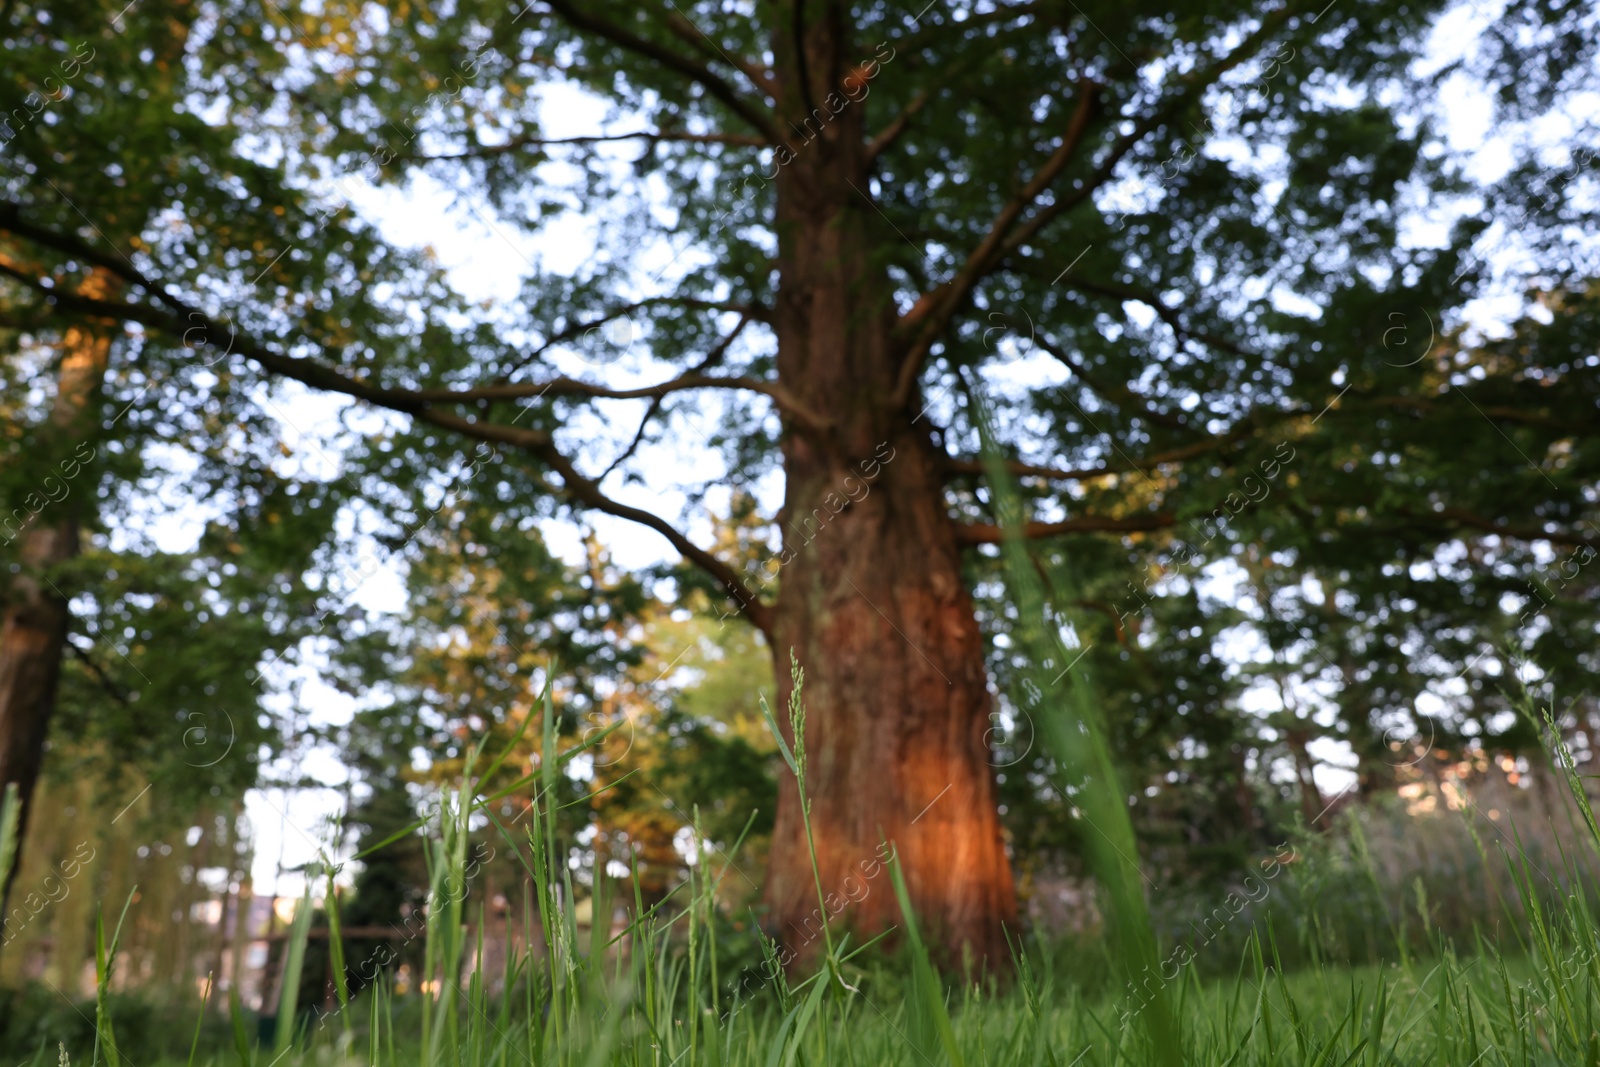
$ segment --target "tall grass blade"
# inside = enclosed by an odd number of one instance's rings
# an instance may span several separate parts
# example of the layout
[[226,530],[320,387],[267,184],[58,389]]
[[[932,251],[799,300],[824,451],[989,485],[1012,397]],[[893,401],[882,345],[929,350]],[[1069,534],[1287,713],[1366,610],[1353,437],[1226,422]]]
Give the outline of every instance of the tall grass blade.
[[889,858],[888,866],[905,927],[906,950],[910,958],[912,973],[912,985],[908,995],[912,1018],[912,1041],[922,1046],[919,1050],[924,1057],[935,1045],[942,1046],[950,1067],[965,1067],[965,1061],[956,1040],[948,1008],[943,995],[943,986],[933,966],[926,946],[921,937],[914,911],[896,853]]
[[340,914],[335,876],[337,869],[329,863],[326,867],[325,906],[329,925],[328,939],[331,965],[335,987],[342,1032],[347,1036],[350,1032],[350,1021],[347,1012],[350,998],[342,938]]
[[95,942],[96,990],[95,1040],[92,1062],[97,1067],[101,1059],[102,1049],[107,1067],[119,1067],[121,1062],[113,1031],[109,995],[121,933],[127,912],[137,893],[136,884],[129,893],[110,941],[106,941],[102,910],[97,908]]
[[240,1067],[252,1067],[252,1048],[248,1033],[246,1018],[240,1001],[237,984],[229,988],[229,1007],[235,1053]]
[[[1017,610],[1019,645],[1029,658],[1027,672],[1041,693],[1055,693],[1063,680],[1068,684],[1054,714],[1041,714],[1040,733],[1059,766],[1060,788],[1075,800],[1090,831],[1084,838],[1092,869],[1109,899],[1109,919],[1125,977],[1159,973],[1157,947],[1137,859],[1138,853],[1124,792],[1094,699],[1087,668],[1077,661],[1088,649],[1069,649],[1057,624],[1046,628],[1046,621],[1065,617],[1060,604],[1070,598],[1070,575],[1057,579],[1057,604],[1049,603],[1023,536],[1025,518],[1022,502],[995,442],[991,417],[976,383],[969,391],[994,510],[1003,532],[1002,556],[1007,583]],[[1140,1013],[1156,1063],[1175,1067],[1182,1062],[1177,1029],[1164,983],[1158,983],[1149,1002]]]
[[214,973],[208,973],[199,1012],[197,1018],[186,1067],[194,1067],[202,1027],[213,986]]
[[20,818],[20,805],[17,783],[7,783],[0,801],[0,890],[8,884],[18,847],[18,830]]
[[291,1045],[295,1035],[299,988],[312,918],[312,880],[308,875],[304,894],[296,909],[285,948],[285,959],[282,976],[275,1035],[275,1052],[281,1056]]

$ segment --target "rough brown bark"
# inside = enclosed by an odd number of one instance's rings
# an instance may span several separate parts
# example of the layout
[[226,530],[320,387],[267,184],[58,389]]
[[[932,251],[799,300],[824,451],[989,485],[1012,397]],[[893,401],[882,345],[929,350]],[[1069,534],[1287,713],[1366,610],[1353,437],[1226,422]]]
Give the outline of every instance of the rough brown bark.
[[790,424],[784,440],[786,499],[780,518],[785,547],[772,628],[781,702],[788,702],[791,649],[804,669],[811,812],[825,903],[819,905],[794,784],[781,785],[766,896],[772,933],[799,959],[821,948],[823,911],[835,925],[870,935],[902,921],[880,845],[889,841],[898,854],[919,919],[952,965],[969,958],[995,969],[1008,965],[1002,925],[1015,922],[1016,902],[985,739],[990,705],[982,643],[943,489],[942,462],[916,398],[897,404],[894,397],[907,345],[896,336],[891,283],[876,252],[883,240],[898,240],[867,199],[869,166],[859,104],[837,106],[848,78],[876,48],[847,41],[837,7],[820,3],[804,30],[804,64],[787,29],[774,39],[789,145],[778,153],[777,202],[780,283],[775,318],[780,378],[805,405],[831,422],[823,432]]
[[[81,469],[82,452],[75,446],[97,435],[95,403],[103,383],[111,336],[106,330],[74,326],[63,333],[57,389],[38,467],[38,488],[24,498],[24,516],[30,511],[26,501],[37,498],[41,505],[16,537],[18,571],[11,576],[0,621],[0,788],[15,783],[20,801],[19,842],[24,841],[31,800],[39,776],[65,648],[69,619],[68,603],[45,576],[48,570],[77,556],[80,550],[80,514],[91,485]],[[81,286],[82,296],[105,300],[114,284],[108,273],[97,269]],[[12,871],[0,871],[0,914],[5,908]]]
[[[889,841],[899,856],[919,918],[957,963],[964,951],[999,968],[1007,957],[1000,925],[1015,920],[1015,893],[998,817],[996,790],[984,740],[990,709],[980,636],[924,441],[908,434],[890,434],[893,450],[870,493],[818,529],[814,515],[829,513],[824,498],[845,475],[829,465],[791,462],[785,524],[787,545],[801,545],[783,572],[775,626],[781,702],[787,700],[790,649],[805,668],[809,794],[826,910],[839,925],[874,933],[901,921],[879,844]],[[821,918],[793,783],[782,784],[767,893],[774,934],[801,957],[819,948]]]

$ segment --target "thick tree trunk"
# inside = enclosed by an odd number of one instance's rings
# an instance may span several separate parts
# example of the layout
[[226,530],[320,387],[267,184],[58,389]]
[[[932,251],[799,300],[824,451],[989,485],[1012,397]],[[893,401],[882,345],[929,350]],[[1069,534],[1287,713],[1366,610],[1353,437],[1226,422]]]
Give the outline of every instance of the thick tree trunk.
[[781,699],[787,701],[790,650],[805,670],[807,782],[825,905],[818,904],[794,786],[786,781],[780,795],[767,894],[775,935],[802,957],[820,946],[821,907],[840,925],[871,934],[901,921],[879,844],[889,841],[900,859],[919,918],[957,963],[964,948],[991,966],[1004,966],[1006,951],[1000,925],[1015,919],[1015,895],[997,811],[996,789],[984,739],[990,707],[980,639],[925,440],[891,434],[892,453],[868,494],[824,523],[830,495],[845,499],[848,469],[791,463],[784,527],[787,546],[798,550],[784,569],[774,628]]
[[[25,839],[30,803],[39,776],[65,648],[69,617],[67,601],[46,578],[46,571],[77,556],[80,550],[80,518],[85,498],[93,492],[92,476],[84,471],[86,441],[98,435],[96,401],[103,383],[110,340],[107,333],[74,327],[64,331],[57,391],[36,470],[37,487],[21,501],[27,522],[16,535],[19,570],[10,579],[0,620],[0,788],[15,783],[21,804],[19,841]],[[113,284],[107,274],[98,270],[81,286],[84,296],[104,300]],[[12,871],[0,871],[0,915],[5,907]],[[19,527],[7,523],[7,536]]]
[[805,33],[809,92],[800,86],[794,37],[781,33],[774,44],[792,139],[778,157],[779,294],[775,320],[780,381],[828,427],[789,426],[784,441],[786,501],[780,517],[785,547],[772,629],[781,700],[788,701],[791,650],[804,670],[810,811],[825,902],[819,904],[793,782],[781,787],[767,892],[771,931],[798,958],[819,950],[824,911],[835,926],[872,934],[901,922],[881,843],[896,850],[921,924],[953,965],[968,957],[995,969],[1008,965],[1002,924],[1014,923],[1017,905],[985,737],[990,706],[981,636],[963,574],[928,420],[892,399],[906,346],[896,338],[891,285],[878,252],[882,239],[898,240],[865,197],[869,183],[859,102],[839,106],[876,46],[848,43],[838,7],[822,6]]

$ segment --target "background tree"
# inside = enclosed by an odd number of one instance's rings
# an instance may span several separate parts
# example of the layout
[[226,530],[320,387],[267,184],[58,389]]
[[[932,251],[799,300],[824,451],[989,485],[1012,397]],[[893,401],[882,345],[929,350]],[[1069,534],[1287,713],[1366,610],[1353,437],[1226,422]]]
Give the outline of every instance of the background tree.
[[[5,631],[0,636],[0,782],[16,783],[26,803],[43,766],[98,783],[101,802],[113,817],[147,784],[159,783],[160,818],[145,827],[154,835],[184,829],[191,817],[231,810],[281,739],[261,707],[263,663],[291,655],[301,637],[316,631],[307,579],[334,515],[330,494],[282,455],[270,415],[207,370],[228,353],[197,334],[149,332],[130,320],[59,303],[125,297],[125,279],[80,257],[46,257],[8,228],[0,240],[0,395],[7,415],[0,461],[0,565],[6,566]],[[98,221],[84,229],[124,268],[149,244],[142,238],[192,209],[205,216],[206,178],[231,181],[195,155],[167,153],[173,130],[151,116],[180,114],[192,85],[183,63],[194,12],[134,24],[115,22],[112,5],[57,12],[16,4],[3,13],[8,61],[0,86],[0,178],[9,194],[37,184],[73,219],[90,204]],[[192,530],[189,550],[165,551],[162,527],[177,524]],[[203,156],[210,128],[193,121],[189,143]],[[64,287],[44,295],[22,282],[47,276]],[[124,167],[135,158],[149,165],[134,182]]]

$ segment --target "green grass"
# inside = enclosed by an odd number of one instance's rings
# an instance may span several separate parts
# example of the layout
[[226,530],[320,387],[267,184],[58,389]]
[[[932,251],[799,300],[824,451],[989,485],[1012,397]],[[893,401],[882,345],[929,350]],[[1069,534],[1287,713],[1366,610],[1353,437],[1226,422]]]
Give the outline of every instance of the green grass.
[[[1520,927],[1505,951],[1481,939],[1460,947],[1441,940],[1390,965],[1350,967],[1331,961],[1285,973],[1276,948],[1280,931],[1256,929],[1230,978],[1202,980],[1195,964],[1172,968],[1155,991],[1137,999],[1110,987],[1087,993],[1050,955],[1018,948],[1016,978],[1004,991],[950,983],[933,970],[893,866],[903,917],[896,955],[867,950],[834,930],[815,973],[774,977],[750,1001],[729,999],[735,976],[720,974],[716,894],[723,870],[698,866],[678,893],[652,910],[631,901],[630,923],[618,936],[577,927],[569,902],[577,897],[549,804],[559,767],[587,746],[576,745],[516,788],[538,788],[538,816],[521,835],[493,827],[521,857],[533,885],[531,905],[552,952],[541,958],[520,957],[492,982],[476,965],[484,946],[466,943],[462,885],[471,818],[494,819],[471,771],[445,803],[430,831],[433,887],[425,953],[435,994],[398,997],[382,982],[351,1001],[341,982],[338,1013],[297,1029],[285,1014],[274,1042],[258,1048],[234,1001],[237,1040],[225,1046],[175,1030],[173,1061],[220,1067],[262,1067],[362,1061],[378,1067],[510,1067],[518,1064],[785,1067],[801,1064],[919,1065],[1143,1065],[1177,1060],[1188,1064],[1450,1065],[1600,1064],[1600,927],[1579,890],[1587,884],[1573,865],[1569,895],[1536,894],[1535,875],[1513,850],[1501,853],[1519,880]],[[98,1006],[92,1062],[119,1067],[152,1067],[119,1051],[107,994],[116,964],[116,932],[103,923],[97,940]],[[804,708],[798,697],[789,710],[799,743],[783,757],[803,771]],[[620,885],[606,878],[594,888],[597,915],[607,914]],[[296,918],[290,960],[303,953],[308,924]],[[545,697],[546,752],[557,751],[549,696]],[[1147,1017],[1155,1002],[1166,1005],[1165,1035]],[[1575,799],[1588,812],[1576,774],[1565,766]],[[57,1060],[57,1050],[41,1046],[33,1063]]]

